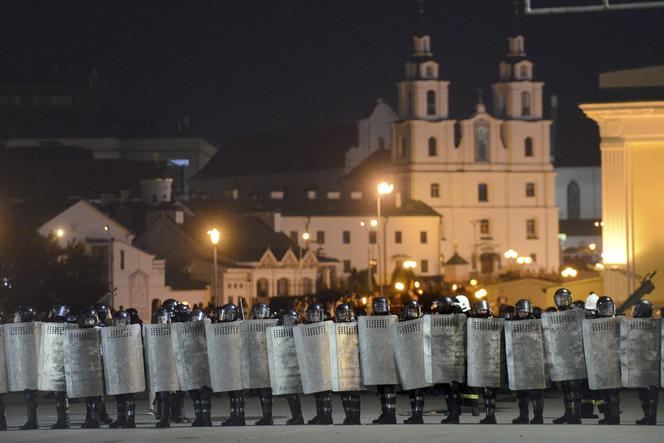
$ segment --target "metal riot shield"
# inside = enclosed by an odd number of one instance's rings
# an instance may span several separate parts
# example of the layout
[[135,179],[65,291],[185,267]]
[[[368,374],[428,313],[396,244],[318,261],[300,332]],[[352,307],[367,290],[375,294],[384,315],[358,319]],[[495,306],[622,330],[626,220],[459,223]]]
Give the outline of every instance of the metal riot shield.
[[270,379],[272,391],[274,395],[282,395],[302,393],[302,383],[298,364],[296,348],[293,330],[293,326],[275,326],[267,329],[268,361],[269,361]]
[[87,328],[85,329],[70,329],[65,331],[63,340],[66,388],[68,398],[78,398],[100,396],[104,395],[104,383],[101,350],[101,328]]
[[465,383],[466,355],[465,347],[466,319],[465,314],[453,314],[449,315],[424,315],[424,341],[425,381],[432,384],[458,382]]
[[0,395],[8,392],[8,387],[6,367],[5,339],[4,339],[5,331],[3,327],[0,327]]
[[332,390],[331,375],[329,356],[329,338],[333,329],[333,323],[329,321],[295,326],[293,331],[296,345],[296,350],[298,365],[300,372],[302,385],[304,394],[308,394]]
[[176,361],[172,340],[172,324],[145,324],[143,328],[144,356],[149,391],[154,392],[176,391],[180,390],[179,385]]
[[269,368],[267,346],[267,327],[276,326],[278,321],[277,319],[264,320],[245,320],[240,323],[241,345],[242,376],[244,389],[270,388]]
[[47,391],[62,392],[66,391],[64,360],[64,334],[66,330],[78,328],[76,325],[65,323],[43,323],[42,328],[39,358],[38,381],[38,389],[42,391]]
[[25,323],[12,323],[4,325],[5,339],[6,370],[7,374],[8,388],[8,392],[21,392],[25,390],[36,390],[38,387],[38,363],[37,338],[35,322],[27,322]]
[[362,390],[359,354],[358,333],[358,328],[357,323],[335,323],[330,338],[330,361],[332,390],[336,392],[353,391],[357,391]]
[[409,390],[431,386],[426,382],[425,375],[424,342],[424,317],[419,319],[401,322],[390,325],[389,330],[391,336],[394,354],[398,371],[400,383],[403,390]]
[[542,325],[544,333],[544,341],[550,376],[552,381],[557,382],[587,378],[586,363],[584,359],[584,351],[582,331],[582,322],[584,318],[584,311],[577,309],[572,309],[564,311],[547,313],[542,313]]
[[362,378],[362,384],[366,386],[375,385],[394,385],[399,383],[391,336],[389,332],[389,326],[397,322],[399,318],[395,315],[387,316],[362,316],[358,318],[358,332],[360,355],[360,363]]
[[482,387],[501,388],[503,379],[502,350],[503,346],[502,341],[502,328],[504,320],[500,318],[471,318],[467,320],[468,364],[468,376],[467,385],[473,387]]
[[206,325],[207,346],[210,369],[211,388],[215,392],[225,392],[242,390],[242,368],[240,359],[241,351],[240,321],[233,321]]
[[102,328],[102,350],[106,391],[106,395],[115,395],[141,392],[145,391],[145,379],[141,330],[141,325],[137,324],[123,326],[115,326]]
[[508,321],[504,323],[505,345],[509,387],[510,390],[531,390],[544,389],[548,387],[548,380],[542,328],[540,320],[533,319],[531,320],[522,320]]
[[592,390],[613,389],[622,387],[620,367],[620,318],[608,318],[588,319],[583,321],[583,340],[589,387]]
[[204,386],[211,386],[205,329],[206,321],[191,321],[182,323],[174,323],[172,330],[172,338],[178,376],[180,386],[180,390],[185,391],[199,389]]
[[660,382],[661,336],[661,319],[643,318],[631,318],[621,317],[620,324],[621,378],[623,387],[632,388],[639,388],[653,386],[659,386]]

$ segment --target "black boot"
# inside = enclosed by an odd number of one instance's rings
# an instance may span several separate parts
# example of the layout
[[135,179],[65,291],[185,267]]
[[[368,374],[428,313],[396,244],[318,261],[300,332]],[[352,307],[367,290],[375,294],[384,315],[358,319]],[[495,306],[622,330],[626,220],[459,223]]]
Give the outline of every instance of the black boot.
[[0,431],[5,431],[7,428],[6,416],[5,411],[5,407],[4,402],[2,398],[2,394],[0,394]]
[[406,424],[423,424],[423,418],[422,416],[423,412],[424,398],[423,391],[419,389],[415,389],[408,392],[411,408],[411,417],[403,421]]
[[496,424],[495,412],[496,408],[496,404],[495,391],[491,388],[485,388],[484,391],[485,407],[486,415],[484,419],[480,420],[480,424]]
[[446,402],[448,406],[448,416],[444,419],[441,420],[441,424],[459,424],[459,418],[461,413],[462,401],[460,394],[459,385],[456,383],[451,383],[450,389],[446,398]]
[[211,397],[212,393],[211,389],[205,386],[201,391],[200,405],[201,409],[201,414],[203,421],[203,426],[208,427],[212,427],[211,409],[212,401]]
[[242,391],[233,391],[229,392],[230,406],[230,417],[226,421],[222,422],[222,426],[245,426],[244,407],[244,397]]
[[100,428],[100,418],[101,402],[100,398],[95,397],[91,397],[86,399],[86,419],[81,427],[85,429],[93,429]]
[[304,420],[302,414],[301,405],[300,400],[297,394],[294,394],[286,396],[292,418],[286,421],[286,425],[300,425],[304,424]]
[[569,412],[570,414],[566,422],[568,424],[581,424],[581,390],[577,387],[573,386],[571,391],[570,398]]
[[530,420],[530,424],[543,424],[543,406],[544,402],[543,395],[543,390],[538,390],[536,391],[531,391],[531,399],[533,407],[533,411],[534,417]]
[[20,430],[27,430],[38,429],[37,408],[37,399],[35,390],[24,390],[23,393],[25,401],[27,413],[27,420],[25,424],[19,427]]
[[66,429],[70,428],[70,424],[68,404],[68,400],[65,392],[55,392],[56,410],[57,419],[56,423],[51,426],[51,429]]
[[171,419],[176,423],[189,423],[190,421],[185,414],[185,406],[186,392],[182,391],[178,391],[173,393],[171,399]]
[[135,421],[135,401],[132,394],[127,394],[128,396],[125,401],[125,421],[124,428],[136,428]]
[[324,392],[321,398],[321,416],[317,424],[322,425],[329,425],[333,424],[332,411],[332,401],[331,392],[327,391],[329,392]]
[[195,418],[192,423],[192,427],[199,427],[204,426],[204,419],[202,415],[201,398],[200,400],[201,395],[200,390],[191,390],[190,395],[192,398],[192,402],[194,410]]
[[651,387],[639,389],[639,397],[644,416],[640,419],[634,422],[638,425],[656,425],[658,401],[658,387],[652,385]]
[[322,394],[320,393],[315,393],[314,395],[316,411],[316,415],[311,419],[306,423],[308,424],[318,424],[319,421],[322,415]]
[[156,411],[160,420],[156,424],[156,428],[165,428],[170,427],[170,404],[171,394],[168,392],[157,392],[155,398],[157,406]]
[[264,389],[260,389],[259,393],[263,417],[254,423],[256,425],[260,426],[269,425],[273,425],[272,408],[273,405],[272,392],[270,388],[266,388]]
[[359,392],[355,392],[351,395],[352,409],[352,425],[362,425],[361,418],[361,398]]
[[341,394],[342,406],[345,414],[345,418],[342,424],[345,425],[349,425],[353,424],[352,421],[353,416],[352,407],[352,400],[350,392],[345,392]]
[[125,427],[126,422],[126,418],[127,406],[123,395],[116,396],[117,412],[117,419],[109,425],[109,428],[121,428]]
[[380,394],[381,408],[382,412],[380,416],[371,423],[376,424],[396,424],[396,396],[394,392],[394,387],[390,385],[377,386]]
[[111,423],[113,421],[107,413],[104,397],[102,396],[99,401],[99,418],[100,422],[107,425]]
[[606,425],[619,425],[620,423],[619,392],[620,391],[612,389],[607,391],[604,395],[604,400],[605,406],[604,411],[605,418],[598,421],[599,424]]
[[517,393],[519,412],[519,416],[512,420],[513,424],[529,424],[529,398],[528,391],[518,391]]

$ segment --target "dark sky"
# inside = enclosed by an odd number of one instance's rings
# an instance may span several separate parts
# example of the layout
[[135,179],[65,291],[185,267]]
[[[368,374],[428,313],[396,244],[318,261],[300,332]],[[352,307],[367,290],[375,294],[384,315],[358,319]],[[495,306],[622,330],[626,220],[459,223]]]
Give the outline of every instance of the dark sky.
[[[0,15],[0,82],[48,80],[50,65],[58,64],[61,78],[84,81],[90,68],[94,65],[125,105],[127,115],[147,115],[173,126],[178,118],[189,113],[194,126],[216,143],[235,132],[249,132],[272,128],[326,125],[358,118],[368,110],[380,90],[389,102],[394,103],[395,83],[401,79],[416,22],[415,0],[326,0],[100,1],[66,1],[52,2],[6,2]],[[547,83],[546,92],[558,92],[561,101],[559,145],[561,156],[583,162],[597,159],[597,143],[593,125],[582,117],[575,105],[582,97],[592,95],[599,70],[664,63],[664,8],[640,11],[529,17],[523,19],[527,52],[536,65],[536,76]],[[453,116],[464,117],[472,110],[477,86],[487,87],[497,76],[497,64],[505,52],[506,36],[513,24],[511,0],[428,0],[427,19],[435,57],[441,64],[443,78],[451,81]]]

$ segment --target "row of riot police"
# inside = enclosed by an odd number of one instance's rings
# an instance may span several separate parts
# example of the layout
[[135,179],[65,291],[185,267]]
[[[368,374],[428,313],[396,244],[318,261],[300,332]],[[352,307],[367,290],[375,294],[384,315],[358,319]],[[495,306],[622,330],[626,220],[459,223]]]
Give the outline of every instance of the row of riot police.
[[[557,309],[538,314],[529,300],[520,300],[507,318],[494,317],[487,301],[481,300],[472,311],[453,297],[439,297],[429,315],[424,315],[418,301],[406,301],[401,317],[391,314],[389,302],[380,296],[372,302],[373,315],[356,318],[352,307],[343,303],[336,308],[334,323],[319,303],[308,306],[303,324],[294,309],[275,316],[263,302],[253,306],[251,319],[242,320],[237,306],[229,304],[215,308],[210,314],[169,299],[154,313],[152,323],[143,325],[134,309],[112,313],[106,305],[91,306],[76,319],[65,306],[54,307],[47,322],[35,322],[35,310],[20,307],[12,323],[4,324],[0,341],[0,392],[24,392],[28,420],[21,429],[37,429],[37,390],[54,392],[57,415],[56,429],[69,427],[68,398],[81,398],[86,404],[85,428],[98,428],[103,422],[112,427],[135,428],[135,394],[148,390],[155,394],[156,427],[163,428],[174,422],[187,422],[184,412],[187,393],[191,396],[195,417],[191,426],[212,426],[211,393],[228,393],[231,413],[221,426],[245,426],[245,392],[253,392],[260,398],[262,416],[255,425],[272,425],[273,396],[286,398],[292,415],[287,425],[304,424],[299,395],[315,395],[316,414],[308,424],[332,424],[332,392],[340,393],[347,425],[360,424],[360,391],[375,385],[380,397],[381,412],[373,424],[396,424],[396,387],[408,394],[412,414],[404,423],[423,424],[424,392],[433,387],[444,393],[448,413],[441,423],[459,423],[464,393],[483,394],[486,415],[481,424],[495,424],[496,393],[504,388],[517,392],[519,411],[514,424],[543,424],[543,393],[553,381],[562,389],[565,413],[553,423],[580,423],[582,398],[588,397],[602,400],[603,424],[620,424],[619,388],[638,388],[645,416],[637,424],[655,424],[661,364],[661,319],[654,319],[650,302],[638,302],[632,318],[616,318],[612,299],[597,296],[581,309],[574,307],[570,291],[560,288],[553,297]],[[117,420],[111,421],[105,411],[103,395],[116,396]],[[4,408],[0,412],[0,427],[5,428]]]

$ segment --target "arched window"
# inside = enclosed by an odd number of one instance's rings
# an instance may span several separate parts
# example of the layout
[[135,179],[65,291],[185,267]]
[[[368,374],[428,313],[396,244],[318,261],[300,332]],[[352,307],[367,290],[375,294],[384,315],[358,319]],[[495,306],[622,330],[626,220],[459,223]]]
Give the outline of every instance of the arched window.
[[427,99],[427,115],[431,116],[436,115],[437,111],[436,110],[436,95],[435,91],[431,90],[429,90],[426,95]]
[[270,293],[270,292],[269,288],[270,284],[269,280],[265,278],[261,278],[257,280],[256,285],[256,294],[258,298],[260,298],[269,297]]
[[527,157],[533,157],[534,153],[533,152],[533,141],[531,137],[527,137],[525,140],[524,145],[524,155]]
[[428,156],[433,157],[437,156],[437,142],[436,138],[432,137],[431,136],[428,140]]
[[432,66],[427,66],[425,69],[425,78],[429,79],[433,78],[433,70]]
[[527,72],[527,67],[524,65],[523,64],[520,68],[520,78],[523,79],[527,78],[528,77]]
[[286,296],[290,295],[290,280],[287,278],[280,278],[277,282],[277,295],[280,296]]
[[480,183],[478,186],[478,201],[481,202],[488,202],[488,185],[485,183]]
[[432,183],[430,187],[430,194],[431,198],[439,198],[440,194],[440,187],[438,183]]
[[490,146],[489,131],[489,124],[484,120],[478,120],[474,123],[475,143],[475,162],[489,162],[489,150]]
[[531,106],[530,93],[526,91],[525,91],[521,93],[522,117],[523,116],[530,116],[531,114]]
[[305,295],[313,294],[314,292],[314,283],[312,279],[305,277],[302,281],[302,294]]
[[580,188],[578,184],[574,179],[567,185],[567,219],[580,219]]

